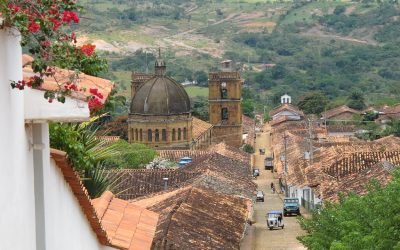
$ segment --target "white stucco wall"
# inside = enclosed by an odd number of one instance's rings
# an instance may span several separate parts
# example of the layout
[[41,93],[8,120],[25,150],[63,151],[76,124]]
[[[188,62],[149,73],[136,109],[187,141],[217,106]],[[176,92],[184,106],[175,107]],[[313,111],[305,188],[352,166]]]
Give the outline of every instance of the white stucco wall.
[[[18,34],[9,30],[0,29],[0,113],[1,117],[0,128],[0,250],[44,250],[37,247],[37,242],[44,238],[47,250],[59,249],[63,250],[88,249],[113,249],[99,244],[95,235],[75,198],[56,167],[50,164],[48,128],[46,119],[54,117],[58,111],[52,107],[43,113],[39,106],[33,107],[36,102],[26,98],[27,92],[11,89],[9,80],[22,80],[22,54]],[[89,113],[86,105],[79,102],[72,102],[72,106],[64,106],[59,108],[70,107],[61,112],[68,121],[68,115],[75,120],[86,119]],[[24,115],[39,118],[40,124],[31,124],[39,121],[33,119],[26,123]],[[25,114],[24,105],[24,100],[30,100],[26,106],[29,111]],[[38,236],[37,232],[46,232],[44,237]],[[34,140],[37,145],[32,149]],[[42,169],[43,173],[36,171]],[[42,190],[38,189],[42,185]]]
[[24,119],[24,106],[23,91],[16,90],[12,90],[10,86],[10,80],[22,80],[22,65],[21,48],[19,44],[19,36],[9,30],[0,29],[0,113],[1,117],[0,128],[0,220],[0,249],[26,250],[35,249],[35,218],[33,181],[33,169],[32,150],[29,149],[28,142],[28,138],[30,138],[30,127],[25,128]]
[[44,186],[45,193],[46,229],[46,245],[47,249],[68,250],[111,249],[99,244],[97,238],[81,208],[69,185],[64,180],[61,170],[56,165],[52,158],[49,165],[44,167],[44,175],[45,179]]

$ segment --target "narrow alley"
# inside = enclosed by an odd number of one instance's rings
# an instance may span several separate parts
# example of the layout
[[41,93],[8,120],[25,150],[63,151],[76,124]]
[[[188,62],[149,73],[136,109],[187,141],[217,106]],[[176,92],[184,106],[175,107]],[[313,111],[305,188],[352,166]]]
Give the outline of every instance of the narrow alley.
[[[265,156],[271,153],[271,147],[270,128],[267,124],[261,133],[257,133],[255,144],[254,167],[260,169],[260,176],[255,179],[255,182],[258,186],[258,190],[262,190],[265,195],[265,202],[255,202],[254,207],[253,221],[255,222],[248,230],[247,234],[241,245],[241,249],[248,250],[271,250],[302,249],[307,249],[295,238],[298,236],[303,234],[304,232],[300,227],[295,216],[284,217],[285,228],[281,229],[269,230],[266,225],[266,213],[270,210],[283,210],[283,204],[282,202],[283,194],[273,194],[270,188],[271,182],[274,182],[275,186],[279,189],[278,179],[274,179],[270,170],[264,170],[264,160]],[[259,149],[265,149],[265,155],[260,155]]]

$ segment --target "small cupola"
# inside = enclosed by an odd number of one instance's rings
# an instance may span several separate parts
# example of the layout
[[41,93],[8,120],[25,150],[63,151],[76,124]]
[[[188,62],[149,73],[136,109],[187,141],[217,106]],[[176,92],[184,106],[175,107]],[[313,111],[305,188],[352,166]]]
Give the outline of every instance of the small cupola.
[[292,100],[291,101],[291,96],[287,95],[289,94],[284,94],[286,95],[281,96],[281,104],[290,104]]
[[159,48],[158,58],[156,59],[155,64],[155,75],[158,76],[164,76],[166,72],[166,66],[165,62],[161,57],[161,49]]

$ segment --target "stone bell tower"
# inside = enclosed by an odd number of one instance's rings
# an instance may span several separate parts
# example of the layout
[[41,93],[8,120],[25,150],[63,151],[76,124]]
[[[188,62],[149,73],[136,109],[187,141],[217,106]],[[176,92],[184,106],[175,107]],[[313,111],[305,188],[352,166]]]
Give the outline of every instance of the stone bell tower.
[[241,98],[241,92],[243,79],[241,79],[240,73],[235,69],[231,60],[222,61],[222,70],[218,72],[209,72],[209,105],[210,123],[214,125],[212,138],[214,143],[224,142],[229,145],[239,147],[242,145],[242,121]]

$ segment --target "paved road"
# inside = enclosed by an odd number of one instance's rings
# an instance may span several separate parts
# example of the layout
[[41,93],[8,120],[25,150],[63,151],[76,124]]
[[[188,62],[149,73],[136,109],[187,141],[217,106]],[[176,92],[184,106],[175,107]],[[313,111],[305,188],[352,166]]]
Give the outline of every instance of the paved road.
[[291,249],[295,250],[300,249],[306,249],[302,245],[296,238],[298,236],[304,234],[304,232],[300,227],[295,216],[291,217],[284,217],[285,229],[277,229],[270,231],[266,226],[266,220],[265,215],[268,210],[282,210],[282,203],[281,196],[277,194],[273,194],[270,189],[270,183],[274,181],[275,187],[279,187],[277,179],[274,179],[270,170],[264,170],[264,161],[265,155],[259,155],[259,148],[266,148],[266,154],[270,153],[270,144],[269,127],[266,126],[263,133],[258,133],[256,137],[255,148],[256,152],[254,156],[255,167],[260,169],[261,174],[255,181],[258,186],[258,190],[264,191],[265,195],[265,202],[256,202],[254,205],[254,210],[253,219],[255,222],[249,229],[241,245],[241,249],[250,250],[287,250]]

